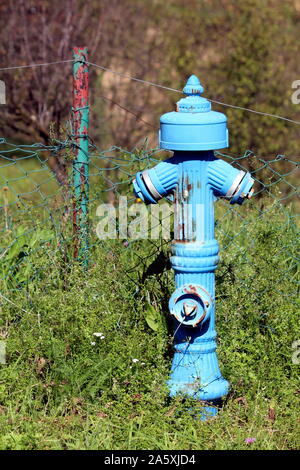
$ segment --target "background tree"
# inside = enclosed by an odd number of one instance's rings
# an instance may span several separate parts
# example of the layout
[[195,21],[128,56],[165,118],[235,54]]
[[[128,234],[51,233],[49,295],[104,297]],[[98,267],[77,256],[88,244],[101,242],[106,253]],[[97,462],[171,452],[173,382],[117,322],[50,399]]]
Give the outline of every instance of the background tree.
[[[207,97],[232,104],[289,117],[298,120],[298,107],[291,102],[291,83],[300,76],[299,63],[297,59],[297,35],[300,19],[300,5],[298,0],[225,0],[154,0],[150,2],[143,0],[65,0],[21,0],[17,3],[11,0],[0,6],[1,50],[0,67],[71,59],[73,45],[88,45],[90,61],[128,75],[181,89],[187,76],[196,73],[203,83]],[[156,145],[160,114],[173,108],[180,95],[157,88],[149,87],[91,66],[91,137],[103,148],[111,144],[131,148],[144,138],[149,137],[149,145]],[[71,104],[71,64],[60,64],[47,67],[2,72],[0,77],[7,85],[7,105],[1,108],[0,123],[3,135],[17,140],[49,142],[49,129],[52,122],[59,139],[61,129],[69,116]],[[240,154],[249,148],[257,154],[267,157],[279,153],[290,155],[298,153],[299,126],[214,104],[214,108],[227,114],[230,126],[230,152]],[[60,183],[65,179],[64,160],[51,161]]]

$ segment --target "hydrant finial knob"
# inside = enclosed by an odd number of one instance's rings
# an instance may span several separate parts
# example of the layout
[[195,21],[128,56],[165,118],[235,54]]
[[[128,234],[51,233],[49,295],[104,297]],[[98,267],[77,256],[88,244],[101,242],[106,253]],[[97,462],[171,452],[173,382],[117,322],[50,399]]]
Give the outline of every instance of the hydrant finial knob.
[[200,81],[197,76],[193,74],[194,75],[191,75],[187,81],[185,86],[183,89],[184,94],[189,95],[200,95],[203,93],[204,89],[200,82]]
[[185,86],[183,89],[183,93],[187,96],[177,101],[177,112],[188,113],[208,113],[211,109],[211,104],[208,100],[201,96],[204,90],[203,86],[201,85],[200,81],[196,75],[191,75],[187,81]]

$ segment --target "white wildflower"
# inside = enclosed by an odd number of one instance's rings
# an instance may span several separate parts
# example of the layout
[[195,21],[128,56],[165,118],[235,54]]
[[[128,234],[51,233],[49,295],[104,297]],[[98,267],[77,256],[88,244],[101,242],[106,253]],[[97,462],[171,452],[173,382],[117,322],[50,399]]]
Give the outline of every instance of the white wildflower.
[[106,337],[102,334],[104,333],[98,332],[93,333],[93,335],[97,337],[98,337],[102,340]]

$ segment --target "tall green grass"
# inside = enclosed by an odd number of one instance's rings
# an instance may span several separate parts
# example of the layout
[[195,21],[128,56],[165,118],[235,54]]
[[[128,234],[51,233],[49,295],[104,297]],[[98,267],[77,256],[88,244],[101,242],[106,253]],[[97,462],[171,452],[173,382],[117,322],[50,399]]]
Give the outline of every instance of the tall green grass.
[[[300,339],[299,316],[299,233],[289,209],[268,202],[263,214],[250,205],[242,215],[221,209],[217,231],[221,249],[221,261],[216,274],[216,309],[218,340],[218,352],[222,373],[231,382],[231,391],[217,417],[206,422],[191,417],[191,407],[198,409],[202,405],[180,397],[170,400],[166,384],[172,355],[171,340],[172,333],[167,314],[167,300],[173,289],[173,274],[169,271],[144,277],[147,267],[163,248],[168,255],[168,243],[161,248],[146,241],[124,244],[122,240],[95,242],[91,250],[91,265],[87,273],[69,260],[54,235],[49,241],[46,233],[38,234],[32,247],[27,245],[27,255],[20,259],[12,275],[1,282],[0,313],[0,334],[7,351],[6,364],[0,364],[0,449],[295,449],[299,447],[299,365],[293,363],[293,343]],[[5,231],[1,237],[1,246],[5,248],[7,241]],[[256,439],[251,444],[245,442],[248,437]],[[29,261],[30,273],[23,272]],[[19,250],[25,249],[21,238]]]

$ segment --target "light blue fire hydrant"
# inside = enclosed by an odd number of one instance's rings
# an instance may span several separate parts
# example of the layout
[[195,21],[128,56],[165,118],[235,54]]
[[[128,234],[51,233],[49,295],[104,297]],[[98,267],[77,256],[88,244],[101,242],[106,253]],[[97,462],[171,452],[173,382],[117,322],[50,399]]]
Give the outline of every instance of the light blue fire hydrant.
[[214,236],[214,202],[219,198],[229,199],[231,204],[240,204],[252,195],[253,180],[249,173],[237,169],[221,159],[215,157],[214,150],[228,147],[227,119],[225,115],[211,110],[211,103],[201,96],[203,88],[198,78],[193,74],[188,80],[183,90],[186,97],[178,101],[176,111],[161,115],[159,136],[160,148],[174,151],[174,155],[154,167],[138,173],[133,183],[135,194],[147,204],[154,204],[163,197],[173,194],[174,200],[174,239],[172,243],[172,251],[171,264],[175,274],[176,289],[169,301],[169,309],[174,318],[174,354],[169,384],[171,397],[179,393],[206,402],[205,411],[210,415],[215,415],[221,399],[228,393],[229,383],[221,376],[216,353],[215,309],[215,272],[218,262],[218,243]]

